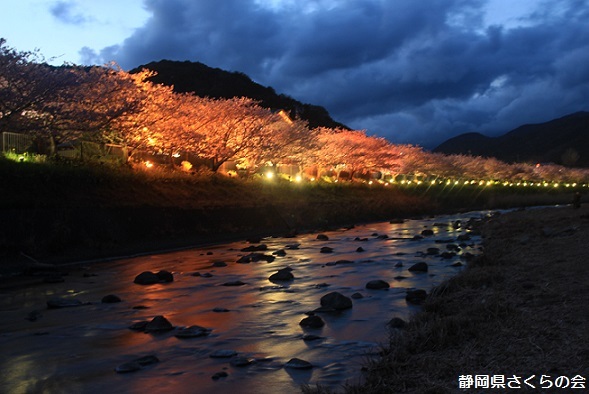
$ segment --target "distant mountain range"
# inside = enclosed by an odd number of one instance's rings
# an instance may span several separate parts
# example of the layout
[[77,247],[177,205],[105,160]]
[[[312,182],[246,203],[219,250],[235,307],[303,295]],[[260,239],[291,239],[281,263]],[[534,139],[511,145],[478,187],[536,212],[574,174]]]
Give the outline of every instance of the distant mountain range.
[[142,69],[147,69],[157,72],[156,76],[152,77],[150,81],[158,84],[173,85],[175,91],[181,93],[191,92],[202,97],[221,98],[248,97],[260,101],[260,105],[265,108],[287,111],[293,118],[298,117],[308,122],[311,128],[322,126],[332,128],[342,127],[348,129],[348,127],[332,119],[327,110],[320,106],[302,103],[284,94],[277,94],[273,88],[263,86],[251,80],[246,74],[239,72],[230,72],[208,66],[199,62],[162,60],[157,62],[153,62],[137,67],[129,72],[134,73],[138,72]]
[[544,123],[523,125],[499,137],[490,137],[477,133],[467,133],[451,138],[437,147],[432,151],[447,154],[465,154],[486,157],[494,157],[503,161],[512,162],[551,163],[574,167],[589,167],[589,112],[578,112]]

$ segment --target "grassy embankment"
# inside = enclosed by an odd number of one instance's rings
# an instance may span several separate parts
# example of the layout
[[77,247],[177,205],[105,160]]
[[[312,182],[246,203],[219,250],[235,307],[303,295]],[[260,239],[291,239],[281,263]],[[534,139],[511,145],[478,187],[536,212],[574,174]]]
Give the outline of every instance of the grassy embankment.
[[463,186],[390,186],[342,183],[307,182],[300,184],[277,180],[270,182],[262,179],[242,180],[218,176],[197,176],[178,172],[142,171],[104,166],[78,166],[50,163],[37,164],[0,159],[0,208],[3,220],[0,232],[0,259],[2,266],[34,260],[56,263],[88,259],[100,259],[142,252],[155,251],[234,239],[254,235],[263,236],[288,234],[293,232],[337,227],[358,223],[469,209],[490,209],[514,206],[570,202],[572,191],[517,189],[473,185]]

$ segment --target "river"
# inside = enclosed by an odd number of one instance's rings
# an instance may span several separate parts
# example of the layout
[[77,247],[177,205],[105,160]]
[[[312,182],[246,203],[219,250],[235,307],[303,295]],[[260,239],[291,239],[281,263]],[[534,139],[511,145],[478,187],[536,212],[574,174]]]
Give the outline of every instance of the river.
[[[269,237],[252,244],[245,241],[86,265],[70,266],[63,282],[47,283],[41,278],[30,286],[7,287],[0,291],[0,393],[298,393],[304,384],[319,384],[338,389],[346,382],[355,383],[361,379],[361,369],[368,357],[376,355],[389,336],[388,323],[393,316],[407,319],[421,308],[404,300],[408,289],[428,290],[459,272],[466,263],[466,257],[481,254],[481,237],[471,233],[466,224],[470,218],[481,218],[489,212],[470,213],[411,220],[398,223],[381,222],[320,233],[303,234],[293,238]],[[319,306],[321,297],[329,292],[338,292],[348,297],[355,293],[352,308],[336,313],[316,313],[326,322],[322,328],[303,328],[298,323]],[[159,333],[146,333],[128,329],[132,324],[159,316],[164,316],[176,329]],[[134,284],[134,278],[142,271],[170,270],[174,282],[149,285]],[[239,258],[250,253],[241,249],[264,244],[268,250],[257,252],[276,258],[271,262],[236,263]],[[153,354],[159,361],[127,374],[114,371],[122,364]],[[175,337],[180,328],[197,325],[211,330],[209,335],[184,339]],[[268,276],[285,267],[292,267],[293,281],[271,282]],[[80,306],[48,309],[46,301],[57,298],[82,302]],[[292,357],[312,363],[312,368],[301,370],[284,367]],[[372,290],[365,287],[367,281],[382,279],[391,285],[388,290]],[[428,263],[428,273],[412,272],[407,269],[417,262]],[[210,355],[219,350],[232,350],[238,355],[228,358],[214,358]],[[110,293],[121,298],[122,302],[102,303],[102,298]],[[238,356],[249,363],[241,366],[234,365]],[[324,253],[324,247],[332,248],[332,253]]]

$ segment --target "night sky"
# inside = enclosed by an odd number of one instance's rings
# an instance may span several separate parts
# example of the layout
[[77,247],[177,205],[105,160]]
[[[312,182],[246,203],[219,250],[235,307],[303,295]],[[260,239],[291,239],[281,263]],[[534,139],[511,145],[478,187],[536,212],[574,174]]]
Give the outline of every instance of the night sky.
[[464,132],[477,131],[487,135],[502,134],[522,124],[542,122],[574,112],[589,109],[589,0],[349,0],[345,1],[313,0],[106,0],[94,3],[82,0],[17,0],[3,3],[5,9],[0,17],[0,37],[7,39],[7,45],[18,50],[37,49],[53,63],[98,64],[114,61],[125,69],[163,59],[199,61],[209,66],[247,74],[255,81],[303,102],[324,106],[336,120],[356,129],[365,129],[371,135],[383,136],[395,143],[410,143],[432,148],[448,138]]

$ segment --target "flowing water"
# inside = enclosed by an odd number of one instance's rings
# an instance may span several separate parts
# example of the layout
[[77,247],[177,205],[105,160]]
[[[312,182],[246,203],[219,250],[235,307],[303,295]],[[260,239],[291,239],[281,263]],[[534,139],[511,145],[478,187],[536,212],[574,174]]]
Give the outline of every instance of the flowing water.
[[[377,223],[326,232],[327,240],[317,239],[317,233],[288,238],[263,238],[260,243],[267,245],[266,256],[283,249],[286,254],[270,262],[260,261],[243,264],[235,262],[248,253],[241,250],[251,245],[245,241],[70,268],[62,283],[39,282],[29,286],[6,288],[0,291],[0,392],[10,393],[297,393],[303,384],[320,384],[337,389],[347,381],[353,383],[361,380],[361,367],[388,339],[387,321],[396,316],[407,319],[421,307],[407,303],[405,296],[408,289],[430,289],[461,270],[466,256],[480,254],[480,237],[473,235],[465,241],[469,232],[465,225],[470,218],[482,218],[486,211],[393,223]],[[307,313],[319,307],[321,296],[336,291],[348,297],[359,292],[364,298],[353,298],[353,307],[338,313],[318,313],[326,323],[322,328],[308,329],[298,325]],[[176,328],[162,333],[145,333],[128,329],[133,323],[150,320],[157,315],[164,315]],[[174,282],[140,286],[132,282],[140,272],[166,270],[174,274]],[[147,355],[155,355],[160,361],[131,373],[115,373],[116,366]],[[212,330],[208,336],[186,339],[174,337],[178,328],[199,325]],[[231,350],[253,362],[244,366],[233,366],[231,358],[211,358],[216,350]],[[82,301],[85,305],[48,310],[46,301],[56,297]],[[287,266],[293,269],[294,281],[273,283],[268,279],[270,275]],[[294,357],[311,362],[314,368],[303,370],[284,368],[285,364]],[[380,278],[392,286],[387,290],[370,290],[365,288],[367,281]],[[412,273],[407,269],[416,262],[426,262],[430,267],[428,273]],[[102,296],[115,294],[123,300],[118,303],[101,303]],[[455,257],[436,255],[435,247],[442,253],[452,248],[458,246]],[[433,235],[413,238],[424,230],[432,230]],[[314,334],[320,338],[312,340],[303,339],[305,334]],[[321,253],[321,247],[332,247],[332,253]],[[242,286],[224,286],[235,281],[244,282]],[[228,376],[212,379],[218,372],[225,372]]]

